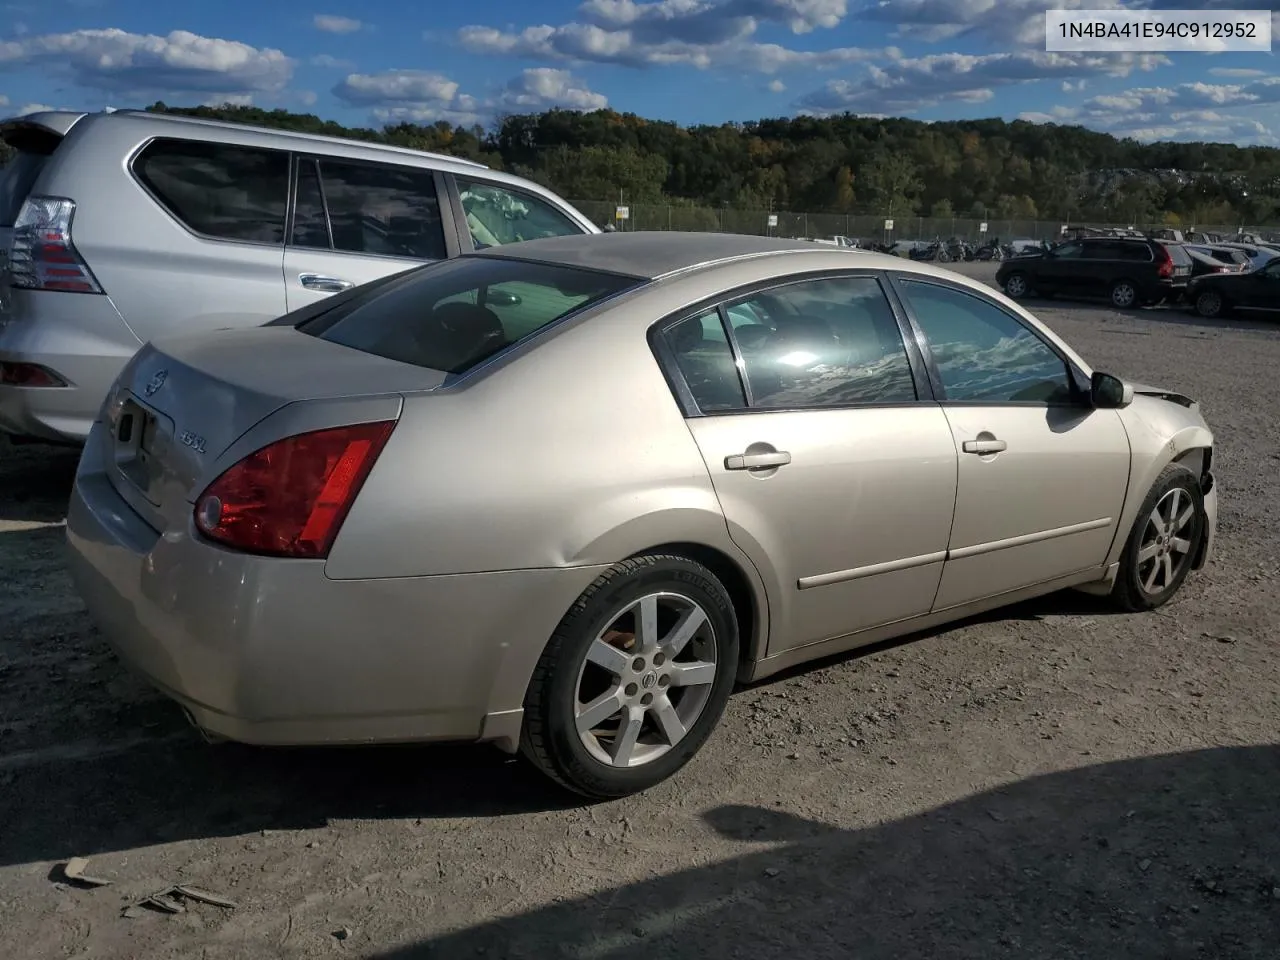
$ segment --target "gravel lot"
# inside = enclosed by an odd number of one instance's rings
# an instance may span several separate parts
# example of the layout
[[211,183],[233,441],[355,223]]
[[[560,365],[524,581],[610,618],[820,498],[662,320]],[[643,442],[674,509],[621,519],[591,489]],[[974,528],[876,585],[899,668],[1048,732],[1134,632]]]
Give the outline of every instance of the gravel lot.
[[[1279,327],[1241,322],[1204,325],[1172,311],[1119,312],[1053,302],[1033,307],[1097,366],[1147,382],[1167,384],[1200,399],[1218,436],[1221,522],[1218,557],[1170,606],[1152,615],[1118,616],[1083,595],[1054,596],[907,642],[820,664],[738,693],[704,753],[674,780],[638,798],[591,807],[570,804],[519,763],[481,747],[274,751],[205,746],[173,707],[123,672],[104,648],[64,576],[62,514],[76,455],[25,446],[0,455],[0,956],[178,958],[330,957],[705,958],[1276,957],[1280,935],[1280,670],[1273,652],[1280,545]],[[184,913],[122,915],[129,903],[181,882],[234,898],[235,910],[193,902]],[[94,890],[61,883],[60,864],[72,855],[92,858],[88,873],[114,881]],[[991,277],[991,266],[963,265],[962,271]]]

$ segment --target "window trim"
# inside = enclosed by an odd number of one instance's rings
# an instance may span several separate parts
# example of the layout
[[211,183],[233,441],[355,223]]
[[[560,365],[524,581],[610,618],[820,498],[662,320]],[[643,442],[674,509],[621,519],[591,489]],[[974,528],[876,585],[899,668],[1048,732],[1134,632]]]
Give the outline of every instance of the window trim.
[[[916,333],[889,282],[889,274],[883,270],[862,268],[851,270],[846,268],[808,271],[763,279],[724,290],[656,320],[649,327],[646,334],[651,349],[685,419],[797,412],[815,413],[854,410],[916,407],[938,402],[923,354],[916,342]],[[917,396],[915,400],[770,407],[756,406],[747,383],[745,366],[732,324],[728,322],[727,311],[730,306],[763,292],[818,280],[871,278],[876,281],[890,308],[901,338]],[[683,321],[713,312],[717,313],[733,354],[734,362],[748,405],[740,409],[704,412],[697,406],[666,335],[668,329]]]
[[[285,249],[417,264],[427,264],[455,258],[461,252],[453,210],[446,202],[444,175],[434,167],[429,166],[349,158],[337,155],[294,152],[291,170],[291,185]],[[337,249],[333,244],[332,220],[321,165],[324,161],[373,168],[395,168],[430,174],[434,185],[445,250],[444,257],[429,259],[399,255]],[[328,248],[291,243],[302,163],[315,163],[330,241]]]
[[[1090,409],[1090,380],[1063,350],[1022,318],[982,292],[943,278],[903,271],[890,271],[889,281],[913,329],[927,366],[937,402],[944,406],[987,407],[1023,407],[1039,409]],[[1073,396],[1069,403],[1052,403],[1043,401],[973,400],[948,399],[931,346],[910,300],[907,290],[901,288],[900,283],[915,282],[940,287],[975,299],[993,308],[1010,319],[1037,339],[1063,363]]]
[[451,200],[458,225],[458,236],[461,249],[465,253],[476,252],[474,241],[466,221],[466,212],[461,199],[461,190],[458,184],[459,178],[505,191],[519,197],[544,204],[552,208],[572,224],[576,224],[583,235],[595,233],[580,217],[575,216],[558,202],[547,196],[504,182],[470,174],[448,173],[446,177],[451,191]]
[[[289,150],[243,144],[204,137],[163,136],[155,135],[143,140],[126,159],[125,166],[130,177],[143,193],[150,198],[169,219],[194,238],[207,242],[233,244],[274,251],[285,249],[293,214],[293,204],[295,189],[293,152]],[[285,207],[282,238],[280,243],[215,236],[198,231],[185,222],[146,182],[137,169],[137,164],[146,150],[157,143],[193,143],[207,146],[224,147],[284,155],[287,161]]]

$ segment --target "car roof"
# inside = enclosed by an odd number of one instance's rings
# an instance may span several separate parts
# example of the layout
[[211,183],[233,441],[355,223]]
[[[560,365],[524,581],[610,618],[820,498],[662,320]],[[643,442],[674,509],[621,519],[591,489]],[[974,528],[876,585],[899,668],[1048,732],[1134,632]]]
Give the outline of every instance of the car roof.
[[910,262],[902,258],[851,248],[816,243],[812,241],[751,235],[697,232],[632,231],[585,235],[571,235],[527,240],[515,245],[488,248],[470,255],[526,260],[595,270],[651,280],[749,257],[794,254],[822,255],[855,259],[858,265],[876,269],[902,269]]

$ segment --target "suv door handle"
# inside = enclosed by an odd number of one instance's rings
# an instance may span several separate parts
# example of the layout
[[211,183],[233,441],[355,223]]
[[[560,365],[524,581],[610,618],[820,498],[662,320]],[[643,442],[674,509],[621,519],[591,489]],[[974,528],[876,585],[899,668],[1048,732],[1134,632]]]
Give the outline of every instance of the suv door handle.
[[329,276],[307,273],[299,275],[299,281],[302,287],[316,291],[336,293],[350,289],[354,286],[353,282]]
[[1007,450],[1007,444],[1005,441],[996,439],[986,439],[984,440],[976,440],[964,441],[962,445],[963,452],[977,454],[989,454],[1001,452]]
[[782,451],[732,455],[725,458],[724,465],[726,470],[747,470],[774,467],[789,464],[792,458],[789,452]]

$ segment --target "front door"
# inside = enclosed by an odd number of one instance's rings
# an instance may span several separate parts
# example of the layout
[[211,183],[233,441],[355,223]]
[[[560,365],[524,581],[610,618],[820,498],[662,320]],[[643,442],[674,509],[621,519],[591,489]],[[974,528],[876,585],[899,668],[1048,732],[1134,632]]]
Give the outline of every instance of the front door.
[[1222,289],[1230,292],[1235,298],[1234,305],[1244,309],[1273,311],[1280,310],[1280,259],[1277,259],[1229,284],[1223,284]]
[[294,219],[284,257],[284,275],[287,306],[290,311],[343,290],[448,256],[448,249],[435,176],[431,170],[401,165],[303,157],[298,162]]
[[[928,612],[940,579],[955,498],[956,452],[947,420],[939,406],[917,392],[917,375],[908,358],[899,326],[878,279],[865,275],[799,281],[758,293],[704,315],[679,321],[664,332],[665,341],[698,409],[687,421],[706,462],[733,538],[772,585],[770,654]],[[733,344],[726,339],[725,321],[731,319]]]
[[1131,465],[1128,438],[1117,411],[1088,407],[1074,385],[1065,359],[1043,338],[991,299],[944,282],[900,277],[895,281],[928,343],[944,393],[942,406],[959,456],[958,487],[954,521],[935,609],[941,610],[1098,567],[1099,572],[1116,534]]
[[1077,240],[1060,245],[1045,253],[1036,266],[1036,286],[1039,292],[1047,294],[1058,293],[1079,294],[1085,281],[1081,275],[1083,244]]

